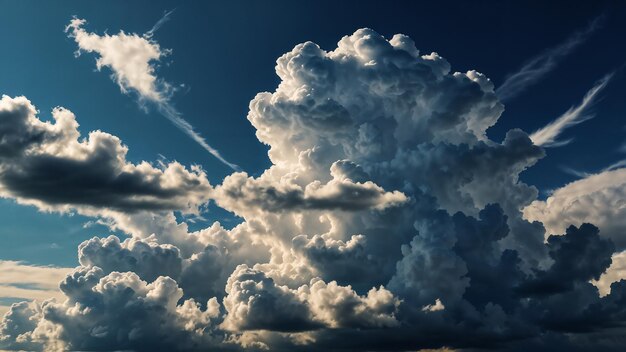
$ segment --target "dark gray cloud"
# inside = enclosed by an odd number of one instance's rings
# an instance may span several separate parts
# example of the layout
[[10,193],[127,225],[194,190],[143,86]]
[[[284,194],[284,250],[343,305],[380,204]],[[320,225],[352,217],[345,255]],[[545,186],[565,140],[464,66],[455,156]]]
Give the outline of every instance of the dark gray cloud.
[[50,123],[39,120],[34,106],[24,97],[11,98],[4,95],[0,103],[0,156],[2,160],[0,167],[0,182],[3,197],[16,198],[19,202],[34,204],[43,209],[61,210],[87,208],[104,208],[128,213],[143,210],[176,210],[191,211],[208,200],[209,184],[203,172],[197,168],[190,170],[175,162],[157,167],[144,162],[135,165],[126,160],[127,149],[117,137],[100,131],[92,131],[86,139],[81,139],[76,120],[73,114],[66,109],[56,108],[52,113],[54,121]]
[[572,225],[567,230],[564,236],[550,236],[547,241],[550,256],[554,262],[548,271],[535,271],[535,278],[521,287],[521,291],[529,295],[537,295],[561,292],[571,290],[574,284],[580,282],[587,282],[593,279],[598,280],[611,264],[611,256],[616,249],[610,240],[600,238],[598,228],[590,224],[582,224],[579,229]]

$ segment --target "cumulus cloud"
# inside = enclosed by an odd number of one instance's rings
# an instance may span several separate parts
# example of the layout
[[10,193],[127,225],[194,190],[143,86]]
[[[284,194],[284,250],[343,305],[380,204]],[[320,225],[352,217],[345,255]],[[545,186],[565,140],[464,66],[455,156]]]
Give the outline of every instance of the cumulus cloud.
[[179,249],[173,245],[156,243],[154,237],[144,240],[129,238],[122,242],[115,235],[104,238],[95,237],[80,244],[78,248],[78,260],[82,266],[97,266],[107,273],[116,271],[121,272],[134,272],[144,280],[151,282],[161,276],[167,276],[173,278],[178,278],[182,270],[182,260]]
[[[298,45],[277,60],[278,87],[274,91],[260,93],[251,101],[248,116],[261,142],[268,144],[271,166],[258,176],[235,172],[213,188],[202,189],[202,194],[242,218],[232,229],[218,223],[193,232],[166,207],[126,213],[105,208],[102,215],[112,229],[125,231],[131,238],[92,238],[79,246],[80,266],[60,284],[66,301],[15,306],[3,324],[3,346],[25,349],[166,349],[366,350],[416,350],[433,348],[533,350],[547,345],[552,349],[591,345],[600,333],[605,341],[619,341],[615,328],[626,322],[626,281],[611,282],[610,293],[602,296],[592,283],[610,277],[614,246],[601,227],[579,223],[553,231],[539,222],[531,222],[523,209],[537,208],[537,189],[520,181],[519,175],[545,155],[523,130],[510,130],[503,141],[492,141],[486,133],[504,110],[488,77],[475,71],[453,72],[450,63],[436,53],[421,54],[411,39],[401,34],[387,39],[370,29],[361,29],[341,39],[330,52],[309,41]],[[46,144],[50,138],[32,127],[1,152],[18,156],[33,143]],[[615,174],[567,192],[584,197],[594,185],[620,187]]]
[[533,84],[536,83],[557,66],[559,62],[587,40],[601,25],[604,19],[603,14],[593,20],[583,29],[574,33],[562,43],[534,57],[527,62],[516,72],[509,75],[497,90],[498,97],[504,101],[510,100],[517,96]]
[[371,288],[366,295],[360,296],[349,286],[340,286],[334,281],[327,284],[320,280],[313,280],[307,294],[307,299],[315,317],[331,328],[343,327],[360,328],[380,328],[397,326],[399,324],[395,316],[401,301],[383,286]]
[[160,244],[154,234],[146,238],[132,237],[122,241],[116,236],[111,236],[104,238],[95,237],[80,244],[78,248],[78,258],[81,265],[86,267],[97,266],[106,274],[113,272],[133,272],[143,280],[151,283],[160,276],[167,276],[177,281],[184,289],[185,297],[192,297],[203,302],[214,297],[222,298],[227,278],[234,268],[235,264],[231,262],[232,257],[240,263],[241,258],[236,255],[236,249],[232,242],[227,239],[228,243],[205,237],[218,235],[214,231],[225,231],[221,228],[213,229],[209,228],[202,231],[204,238],[204,249],[196,248],[192,255],[187,255],[177,247],[171,244]]
[[77,57],[82,52],[96,53],[98,56],[96,60],[96,66],[99,71],[105,66],[112,70],[112,78],[118,85],[123,93],[133,92],[137,94],[141,103],[151,103],[155,105],[158,111],[184,133],[224,164],[235,170],[239,169],[238,166],[225,160],[218,150],[210,146],[206,141],[170,102],[174,89],[171,84],[156,76],[156,64],[165,56],[169,55],[171,51],[160,47],[158,43],[152,39],[154,32],[168,20],[172,12],[168,12],[150,31],[142,36],[134,33],[128,34],[122,31],[116,35],[90,33],[83,28],[86,23],[85,19],[73,18],[65,30],[70,37],[74,39],[78,46]]
[[355,182],[342,173],[335,162],[331,167],[332,180],[325,184],[317,180],[308,184],[303,188],[288,177],[281,178],[278,183],[271,179],[266,178],[254,179],[243,173],[236,173],[227,177],[221,185],[216,188],[213,198],[222,207],[240,214],[254,210],[277,212],[284,211],[323,210],[344,210],[383,209],[401,204],[407,201],[407,197],[399,191],[385,192],[381,187],[370,181],[362,182]]
[[[210,321],[218,315],[219,305],[215,299],[208,302],[206,310],[202,310],[194,300],[187,300],[178,305],[183,293],[174,280],[163,276],[150,283],[143,281],[135,274],[130,272],[124,273],[114,272],[106,275],[97,267],[85,268],[80,266],[61,283],[61,288],[68,298],[64,303],[49,303],[42,307],[43,322],[56,324],[61,328],[55,332],[65,339],[65,348],[75,350],[95,350],[106,349],[114,345],[122,349],[148,350],[156,348],[192,348],[210,327]],[[32,338],[34,342],[40,342],[47,351],[49,344],[48,339],[55,340],[59,336],[53,336],[40,325],[34,331]]]
[[207,200],[207,192],[210,186],[203,171],[198,166],[189,170],[176,162],[154,166],[146,162],[134,164],[125,160],[128,149],[119,138],[101,131],[92,131],[87,138],[81,138],[76,119],[72,112],[63,108],[55,108],[52,112],[53,122],[44,122],[38,118],[35,106],[24,97],[11,98],[4,95],[0,101],[0,156],[2,160],[0,167],[0,193],[3,197],[17,199],[19,203],[33,204],[44,210],[66,210],[84,207],[86,210],[104,208],[127,212],[143,210],[175,210],[192,211]]
[[531,140],[537,145],[548,147],[556,147],[565,145],[571,142],[573,139],[561,140],[556,140],[564,130],[568,128],[586,121],[595,116],[586,112],[594,102],[597,96],[606,86],[612,77],[613,73],[610,73],[597,82],[585,95],[579,105],[571,108],[552,122],[534,132],[530,136]]
[[277,285],[261,271],[255,270],[242,265],[235,270],[229,279],[226,288],[227,296],[223,302],[228,314],[223,324],[226,329],[235,330],[253,330],[266,329],[278,331],[298,331],[314,329],[320,325],[313,321],[310,310],[295,292],[286,287]]
[[327,284],[319,279],[313,279],[310,284],[293,289],[275,284],[273,280],[260,271],[242,265],[235,270],[229,279],[226,288],[228,295],[223,301],[228,312],[223,325],[228,330],[252,330],[267,329],[275,331],[298,331],[315,330],[324,326],[332,328],[344,327],[361,328],[369,328],[394,326],[399,324],[394,315],[400,302],[392,293],[383,287],[373,288],[365,296],[360,296],[349,286],[340,286],[334,281]]

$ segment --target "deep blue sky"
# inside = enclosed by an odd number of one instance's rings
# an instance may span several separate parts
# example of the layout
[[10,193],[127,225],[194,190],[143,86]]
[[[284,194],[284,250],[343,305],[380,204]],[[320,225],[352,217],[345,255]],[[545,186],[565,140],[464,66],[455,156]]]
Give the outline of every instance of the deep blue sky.
[[[402,32],[413,38],[422,53],[436,51],[450,62],[454,71],[477,70],[487,75],[497,86],[528,59],[561,42],[601,13],[607,15],[602,27],[537,84],[506,104],[506,110],[497,125],[489,131],[491,138],[501,140],[507,130],[518,127],[530,132],[544,125],[578,102],[595,81],[626,63],[626,6],[610,1],[525,2],[499,1],[447,2],[424,2],[314,1],[262,1],[185,2],[163,1],[108,1],[105,7],[94,1],[0,1],[0,94],[27,96],[38,108],[43,119],[49,119],[52,107],[63,106],[75,112],[83,134],[99,129],[118,136],[130,147],[129,159],[155,161],[160,154],[188,165],[196,162],[205,168],[213,185],[219,183],[231,171],[155,113],[145,113],[138,108],[134,98],[121,93],[105,72],[96,72],[92,54],[74,58],[76,44],[62,32],[73,15],[87,20],[86,30],[97,32],[146,32],[168,10],[176,9],[171,18],[153,37],[164,48],[172,49],[172,53],[159,68],[158,75],[171,83],[185,85],[172,100],[188,121],[229,160],[255,176],[269,165],[265,147],[258,142],[246,117],[249,102],[257,92],[273,90],[278,82],[274,70],[275,60],[298,43],[310,40],[331,51],[341,37],[361,27],[370,27],[387,37]],[[523,175],[525,181],[543,190],[553,189],[575,179],[560,169],[565,166],[585,171],[595,171],[625,157],[617,150],[626,140],[626,72],[620,69],[595,106],[596,118],[565,132],[567,137],[575,137],[575,141],[566,147],[548,149],[548,157]],[[76,265],[76,245],[94,235],[106,235],[109,230],[100,226],[83,228],[86,217],[38,213],[34,208],[18,206],[4,199],[0,204],[0,259],[23,260],[39,264]],[[212,219],[233,221],[223,212],[213,208],[207,218]]]

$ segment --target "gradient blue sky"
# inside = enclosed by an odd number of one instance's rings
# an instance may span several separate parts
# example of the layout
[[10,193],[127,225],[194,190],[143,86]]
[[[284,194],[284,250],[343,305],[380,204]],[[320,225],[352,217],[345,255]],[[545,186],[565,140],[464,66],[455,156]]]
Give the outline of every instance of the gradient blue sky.
[[[108,76],[109,72],[96,72],[93,54],[74,58],[76,43],[62,31],[74,15],[86,19],[88,31],[116,33],[120,31],[145,33],[166,11],[176,9],[169,20],[154,36],[161,46],[173,50],[159,68],[157,74],[169,82],[183,86],[171,100],[184,116],[213,147],[253,176],[268,167],[267,148],[258,142],[246,117],[249,102],[257,92],[273,90],[279,81],[274,72],[275,60],[298,43],[311,40],[328,49],[334,48],[338,39],[360,27],[370,27],[387,37],[399,32],[409,35],[424,54],[435,50],[451,63],[453,71],[477,70],[485,74],[498,86],[529,59],[559,44],[599,15],[606,16],[595,33],[533,86],[506,103],[506,111],[489,133],[494,140],[501,140],[506,131],[517,126],[529,133],[543,126],[580,101],[597,80],[609,72],[617,70],[614,78],[593,107],[596,118],[565,131],[565,138],[575,137],[575,141],[564,147],[548,149],[548,156],[522,175],[524,181],[547,192],[577,178],[563,171],[563,166],[582,171],[596,171],[626,157],[620,148],[625,142],[626,82],[622,66],[626,61],[624,5],[607,1],[582,2],[574,6],[536,2],[521,7],[511,2],[470,2],[452,7],[445,1],[434,3],[378,3],[363,1],[274,2],[270,8],[265,1],[186,2],[154,1],[149,3],[110,1],[105,8],[91,1],[64,1],[46,2],[1,0],[0,5],[0,93],[12,96],[25,95],[38,107],[42,119],[49,119],[52,107],[63,106],[76,113],[82,134],[99,129],[120,137],[130,149],[129,161],[157,160],[162,156],[186,164],[201,164],[211,181],[215,185],[232,172],[156,113],[142,111],[132,96],[124,95]],[[76,246],[88,237],[105,235],[110,231],[101,225],[84,226],[90,219],[85,217],[41,213],[34,208],[15,205],[12,200],[0,200],[0,259],[63,266],[76,265]],[[224,211],[211,206],[206,216],[208,224],[218,218],[226,227],[238,220]],[[191,226],[206,227],[206,221]]]

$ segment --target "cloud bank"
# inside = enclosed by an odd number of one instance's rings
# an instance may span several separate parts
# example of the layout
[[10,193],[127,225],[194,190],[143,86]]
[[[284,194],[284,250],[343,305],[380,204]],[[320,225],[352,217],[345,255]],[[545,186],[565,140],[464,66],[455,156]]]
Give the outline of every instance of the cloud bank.
[[[122,241],[117,236],[95,237],[79,245],[79,265],[59,284],[65,300],[14,304],[1,324],[2,348],[34,350],[270,350],[283,351],[464,349],[525,351],[590,350],[619,351],[624,344],[626,280],[617,281],[619,266],[609,270],[617,247],[594,215],[572,223],[528,221],[530,208],[541,214],[552,214],[537,198],[537,189],[520,181],[518,175],[542,158],[545,152],[522,130],[510,130],[501,143],[488,138],[485,131],[496,123],[504,109],[489,78],[477,71],[452,72],[450,63],[436,53],[421,54],[408,36],[396,35],[388,40],[371,29],[359,29],[328,51],[311,42],[301,43],[278,59],[275,70],[281,80],[275,91],[259,93],[250,103],[248,117],[260,141],[268,145],[272,165],[257,177],[235,172],[213,187],[204,182],[204,173],[181,169],[176,181],[183,190],[187,179],[198,181],[189,194],[201,194],[193,204],[209,199],[243,220],[230,230],[217,223],[192,233],[171,211],[188,206],[158,192],[149,194],[152,203],[169,205],[153,208],[135,201],[133,186],[119,193],[129,211],[115,211],[118,202],[104,203],[100,220],[130,236]],[[4,115],[22,122],[23,128],[3,130],[3,139],[14,141],[1,150],[12,158],[25,158],[34,153],[61,153],[53,141],[66,135],[36,119],[23,98],[5,100],[16,111]],[[615,177],[600,177],[589,185],[555,193],[553,197],[594,194],[602,187],[619,187]],[[44,191],[27,197],[43,209],[58,205]],[[166,172],[146,164],[145,169],[158,181]],[[16,173],[15,180],[30,180],[31,172]],[[155,182],[150,189],[162,190],[170,183]],[[122,169],[138,167],[118,157]],[[105,191],[109,185],[95,183],[92,189]],[[22,201],[22,194],[11,191],[6,195]],[[75,142],[89,150],[90,139]],[[611,279],[610,290],[598,284]]]

